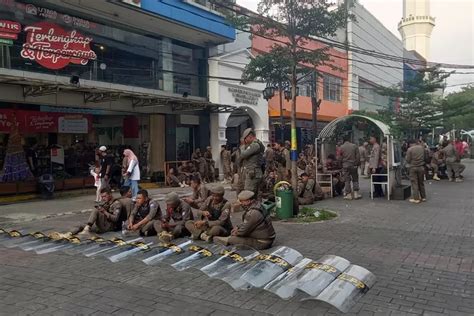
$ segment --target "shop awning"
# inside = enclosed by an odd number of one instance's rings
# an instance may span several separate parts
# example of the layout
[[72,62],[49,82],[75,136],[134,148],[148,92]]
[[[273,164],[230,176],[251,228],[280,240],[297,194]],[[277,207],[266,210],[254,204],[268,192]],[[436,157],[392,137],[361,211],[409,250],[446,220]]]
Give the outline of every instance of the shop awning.
[[124,100],[130,105],[130,109],[134,112],[140,112],[141,110],[145,113],[150,109],[163,107],[172,112],[183,112],[206,111],[213,113],[229,113],[234,111],[236,107],[229,105],[220,104],[209,102],[206,98],[181,95],[164,91],[110,83],[80,79],[78,84],[70,84],[71,77],[60,76],[0,68],[0,83],[22,86],[24,98],[42,96],[68,92],[83,95],[83,99],[84,105],[120,100]]

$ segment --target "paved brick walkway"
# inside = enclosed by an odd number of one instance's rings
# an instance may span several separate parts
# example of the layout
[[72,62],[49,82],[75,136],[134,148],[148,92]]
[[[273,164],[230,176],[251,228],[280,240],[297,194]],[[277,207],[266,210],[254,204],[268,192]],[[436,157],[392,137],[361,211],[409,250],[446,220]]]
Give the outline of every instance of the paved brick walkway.
[[[346,202],[339,198],[322,202],[317,205],[338,211],[340,217],[333,222],[301,225],[276,222],[277,244],[293,247],[308,257],[316,259],[326,254],[339,255],[372,271],[379,278],[376,284],[347,315],[474,315],[474,162],[467,161],[466,182],[461,184],[444,181],[427,183],[428,202],[416,205],[403,201],[368,200]],[[40,256],[14,249],[0,248],[0,314],[68,315],[103,314],[224,315],[241,314],[320,315],[339,315],[337,310],[320,302],[292,300],[285,301],[268,292],[254,289],[247,292],[235,291],[223,282],[211,279],[197,271],[178,272],[166,265],[150,267],[133,260],[113,264],[102,258],[94,259],[58,253]],[[24,228],[65,228],[85,219],[86,214],[72,214],[21,223]],[[45,208],[50,201],[16,205],[18,212],[30,213],[36,209],[42,214],[49,214]],[[11,209],[0,207],[0,224],[6,225],[14,220],[10,215],[1,219],[3,212],[11,214]],[[87,208],[81,200],[78,205],[69,202],[71,209]]]

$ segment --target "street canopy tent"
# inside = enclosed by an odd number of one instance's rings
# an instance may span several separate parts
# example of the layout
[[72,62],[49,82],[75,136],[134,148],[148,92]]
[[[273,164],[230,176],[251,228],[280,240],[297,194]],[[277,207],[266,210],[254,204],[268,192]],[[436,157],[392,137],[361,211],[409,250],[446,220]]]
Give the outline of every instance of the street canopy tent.
[[324,166],[326,161],[327,155],[331,153],[335,154],[337,142],[341,140],[344,135],[350,134],[353,143],[358,144],[363,141],[368,141],[369,136],[375,136],[378,140],[380,145],[386,143],[387,149],[387,181],[390,185],[387,185],[387,197],[390,198],[390,192],[393,192],[393,188],[395,184],[395,174],[394,167],[400,166],[401,158],[401,153],[399,143],[393,138],[388,125],[376,119],[364,115],[351,114],[334,120],[324,127],[320,134],[318,139],[321,144],[321,160]]

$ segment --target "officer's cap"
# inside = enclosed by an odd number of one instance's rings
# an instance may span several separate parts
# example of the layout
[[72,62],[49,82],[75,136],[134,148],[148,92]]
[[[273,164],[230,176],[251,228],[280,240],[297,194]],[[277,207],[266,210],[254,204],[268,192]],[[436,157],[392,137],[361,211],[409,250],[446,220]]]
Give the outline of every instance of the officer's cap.
[[180,200],[180,199],[178,194],[174,192],[170,192],[172,193],[168,193],[165,198],[165,202],[168,204],[175,204],[179,202]]
[[224,195],[225,191],[224,187],[220,185],[216,186],[210,189],[211,193],[215,194]]
[[252,199],[254,196],[254,192],[246,190],[244,190],[238,195],[238,199],[241,201],[244,201]]
[[248,128],[245,130],[244,131],[242,135],[242,139],[244,139],[252,133],[253,134],[255,134],[253,130],[251,129],[253,128]]

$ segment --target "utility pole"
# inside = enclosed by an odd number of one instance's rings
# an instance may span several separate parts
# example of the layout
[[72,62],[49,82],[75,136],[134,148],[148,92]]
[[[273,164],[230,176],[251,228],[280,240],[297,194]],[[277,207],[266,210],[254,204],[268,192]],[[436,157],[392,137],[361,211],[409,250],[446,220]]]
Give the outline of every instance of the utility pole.
[[284,94],[283,88],[283,84],[280,80],[279,85],[279,92],[280,110],[280,140],[281,144],[284,144],[284,125],[283,106],[283,92]]

